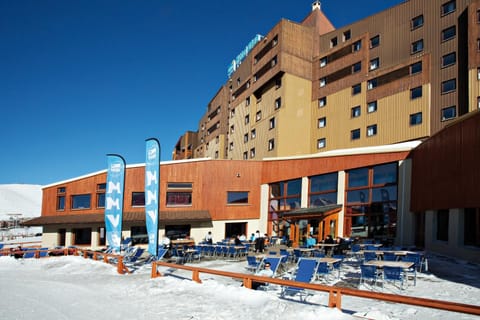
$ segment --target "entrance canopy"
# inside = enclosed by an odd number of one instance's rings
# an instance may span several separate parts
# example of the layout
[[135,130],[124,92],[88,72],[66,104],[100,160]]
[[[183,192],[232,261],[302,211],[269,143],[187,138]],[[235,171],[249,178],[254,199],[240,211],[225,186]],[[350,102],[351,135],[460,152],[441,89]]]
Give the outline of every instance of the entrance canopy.
[[287,212],[280,213],[280,218],[283,218],[285,220],[294,220],[314,218],[320,218],[341,211],[343,205],[339,204],[332,204],[328,205],[316,207],[304,208],[295,209]]

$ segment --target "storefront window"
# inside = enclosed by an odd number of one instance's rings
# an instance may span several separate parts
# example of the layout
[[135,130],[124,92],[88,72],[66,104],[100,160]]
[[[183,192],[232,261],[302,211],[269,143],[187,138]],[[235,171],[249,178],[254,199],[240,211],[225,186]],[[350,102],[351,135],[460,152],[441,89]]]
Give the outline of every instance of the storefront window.
[[319,207],[332,204],[336,204],[337,202],[338,173],[335,173],[321,175],[310,177],[309,202],[309,207]]
[[397,163],[389,163],[367,168],[363,168],[347,171],[346,201],[345,216],[345,233],[351,237],[374,238],[381,240],[394,239],[396,232],[397,206],[397,176],[398,168]]

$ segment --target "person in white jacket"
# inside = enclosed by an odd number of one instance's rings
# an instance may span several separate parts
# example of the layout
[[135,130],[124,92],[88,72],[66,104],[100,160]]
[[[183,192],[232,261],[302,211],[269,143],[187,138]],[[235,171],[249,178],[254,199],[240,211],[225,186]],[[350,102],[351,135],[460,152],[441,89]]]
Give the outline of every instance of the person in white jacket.
[[[274,273],[273,274],[273,270],[271,270],[271,266],[270,262],[266,261],[264,265],[264,269],[260,270],[254,275],[268,277],[273,277]],[[267,283],[261,282],[252,281],[252,289],[256,290],[261,286],[265,286],[266,284]]]

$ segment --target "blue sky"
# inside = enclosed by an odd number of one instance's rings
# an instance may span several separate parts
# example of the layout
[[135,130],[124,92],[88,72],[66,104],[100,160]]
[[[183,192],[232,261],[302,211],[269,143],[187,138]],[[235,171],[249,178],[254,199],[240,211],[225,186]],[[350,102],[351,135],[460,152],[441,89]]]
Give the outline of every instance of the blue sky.
[[[173,148],[179,137],[187,130],[196,130],[208,104],[222,84],[227,80],[227,66],[256,34],[266,34],[282,17],[299,23],[310,12],[312,0],[179,1],[174,0],[0,0],[0,184],[15,183],[38,184],[44,185],[106,169],[106,153],[120,153],[128,164],[144,163],[145,138],[155,137],[161,142],[161,161],[170,160]],[[335,27],[341,27],[402,2],[402,0],[323,0],[322,9]]]

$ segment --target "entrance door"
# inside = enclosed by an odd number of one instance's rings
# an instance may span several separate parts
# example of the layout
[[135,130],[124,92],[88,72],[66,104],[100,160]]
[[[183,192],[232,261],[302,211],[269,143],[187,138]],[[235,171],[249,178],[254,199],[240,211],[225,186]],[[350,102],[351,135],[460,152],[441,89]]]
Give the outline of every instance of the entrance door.
[[425,244],[425,214],[426,213],[422,212],[420,213],[416,213],[414,214],[415,236],[415,246],[420,248],[424,248]]
[[65,246],[66,244],[66,229],[62,229],[64,228],[58,230],[58,238],[57,236],[58,242],[57,240],[58,246]]

